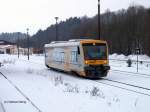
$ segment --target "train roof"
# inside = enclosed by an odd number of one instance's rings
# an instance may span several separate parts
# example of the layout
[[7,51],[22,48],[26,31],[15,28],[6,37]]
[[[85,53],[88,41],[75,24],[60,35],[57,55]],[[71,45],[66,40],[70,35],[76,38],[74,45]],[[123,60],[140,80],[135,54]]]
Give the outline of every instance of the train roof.
[[63,42],[52,42],[49,44],[45,44],[45,47],[55,47],[68,46],[76,46],[80,44],[80,42],[73,42],[65,41]]
[[79,42],[83,43],[85,42],[86,43],[93,42],[97,42],[106,43],[106,41],[101,40],[87,39],[71,39],[73,40],[65,41],[52,41],[51,43],[47,44],[45,44],[45,47],[55,47],[68,46],[77,46],[81,43]]

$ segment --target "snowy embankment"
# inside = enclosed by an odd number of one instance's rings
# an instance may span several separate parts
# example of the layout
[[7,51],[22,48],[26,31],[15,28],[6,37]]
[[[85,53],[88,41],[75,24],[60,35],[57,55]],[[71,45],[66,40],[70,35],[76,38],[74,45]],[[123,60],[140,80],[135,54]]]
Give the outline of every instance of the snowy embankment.
[[[109,59],[124,60],[130,59],[133,60],[137,60],[137,55],[132,55],[126,56],[122,54],[118,55],[119,54],[113,54],[109,56]],[[146,55],[138,55],[140,61],[150,61],[150,57],[149,57]]]
[[[148,96],[137,93],[119,88],[114,87],[100,83],[95,82],[95,80],[90,80],[77,77],[71,75],[58,72],[47,69],[44,64],[44,56],[31,56],[29,61],[27,61],[27,57],[21,55],[20,59],[17,59],[17,56],[11,55],[0,55],[0,60],[5,64],[0,68],[0,72],[1,72],[10,80],[11,80],[14,85],[18,87],[21,92],[29,98],[28,100],[20,93],[2,76],[0,76],[0,99],[6,111],[7,112],[33,112],[38,110],[34,108],[29,101],[30,100],[43,112],[101,112],[99,111],[106,112],[150,112],[149,102],[150,104],[150,96]],[[110,72],[108,78],[113,78],[123,80],[122,75]],[[126,65],[122,63],[120,67],[117,67],[123,69]],[[136,82],[136,77],[135,80],[132,76],[133,81],[129,80],[131,82],[129,83]],[[115,65],[115,62],[111,62],[110,61],[111,65]],[[25,103],[19,103],[19,101],[23,101]],[[101,82],[106,82],[102,80],[98,80]],[[144,82],[145,86],[150,85],[145,83]],[[14,103],[10,103],[9,101],[14,101]],[[128,81],[126,77],[126,81]],[[141,80],[144,81],[144,79]]]
[[[137,56],[135,55],[131,55],[127,56],[121,55],[113,54],[109,56],[111,69],[114,70],[120,70],[124,71],[135,72],[136,74],[137,70]],[[138,58],[138,73],[149,74],[150,76],[150,57],[149,57],[146,55],[139,55]],[[131,59],[132,62],[131,67],[128,67],[127,61],[125,61],[129,59]]]

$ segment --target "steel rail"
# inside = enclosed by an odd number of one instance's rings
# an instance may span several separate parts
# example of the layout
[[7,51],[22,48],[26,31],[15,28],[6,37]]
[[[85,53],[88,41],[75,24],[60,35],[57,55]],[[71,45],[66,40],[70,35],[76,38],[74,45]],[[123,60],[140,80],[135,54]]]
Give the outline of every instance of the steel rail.
[[124,90],[132,92],[143,95],[150,97],[150,94],[145,93],[134,90],[123,87],[122,87],[108,83],[104,82],[97,81],[93,81],[95,82],[106,85],[110,86]]
[[127,83],[122,82],[114,80],[103,78],[103,80],[104,80],[117,83],[129,86],[137,88],[146,90],[150,91],[150,88],[146,88],[141,86],[134,85]]
[[[116,70],[112,69],[110,71],[120,72],[125,73],[132,74],[136,74],[138,77],[140,75],[141,76],[149,76],[150,78],[150,75],[148,74],[141,73],[133,72],[126,71],[118,70],[114,69]],[[138,75],[137,75],[137,74],[138,74]]]
[[[145,93],[130,89],[126,88],[111,84],[103,82],[97,81],[93,81],[95,82],[107,85],[118,88],[122,89],[136,93],[141,94],[147,96],[149,96],[150,98],[150,94]],[[124,85],[136,88],[150,91],[150,88],[147,88],[134,85],[122,82],[112,80],[103,78],[101,79],[106,80],[110,82],[119,83],[123,85]],[[112,71],[123,72],[132,74],[136,74],[138,73],[130,72],[116,70],[112,70]],[[29,62],[35,64],[39,64],[42,65],[39,63],[33,62]],[[150,76],[150,75],[146,74],[141,74],[143,75]],[[25,61],[24,59],[23,61]],[[138,74],[140,74],[139,72]]]
[[30,102],[32,106],[38,110],[38,112],[42,112],[31,100],[31,99],[24,94],[13,82],[9,79],[1,72],[0,71],[1,76],[2,76],[15,88],[26,100]]

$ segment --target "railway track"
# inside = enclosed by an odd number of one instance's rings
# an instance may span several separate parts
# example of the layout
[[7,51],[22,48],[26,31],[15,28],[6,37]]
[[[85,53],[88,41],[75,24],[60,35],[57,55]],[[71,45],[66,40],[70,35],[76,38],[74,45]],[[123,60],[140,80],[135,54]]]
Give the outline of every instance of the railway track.
[[[147,88],[135,85],[131,84],[118,81],[104,78],[101,78],[105,81],[106,81],[108,82],[103,82],[100,80],[101,81],[97,81],[95,82],[100,83],[111,86],[122,89],[136,93],[148,96],[150,97],[150,88]],[[113,71],[126,73],[130,74],[134,75],[133,74],[139,77],[140,76],[136,74],[138,73],[130,72],[115,70],[111,70]],[[139,90],[130,89],[126,87],[122,87],[115,84],[117,83],[118,84],[125,85],[129,87],[130,87],[138,89]],[[141,74],[143,78],[143,76],[149,76],[150,79],[150,75],[146,74]],[[149,94],[145,92],[141,92],[141,90],[145,90],[149,92]],[[31,63],[37,64],[39,63],[32,62]],[[139,72],[138,74],[140,74]]]
[[[141,89],[146,90],[150,92],[150,91],[149,88],[145,88],[138,86],[140,87],[133,85],[127,84],[120,82],[117,81],[117,82],[116,81],[104,79],[105,80],[109,82],[95,81],[94,82],[105,85],[117,88],[128,91],[132,92],[146,96],[150,97],[150,93],[148,95],[148,92],[141,92]],[[121,86],[114,84],[114,83],[117,83],[122,84],[120,85]],[[127,88],[130,87],[136,88],[134,89],[129,89],[131,88]],[[124,85],[129,86],[127,87],[122,86],[121,85]],[[110,84],[110,82],[111,82],[111,83]],[[137,91],[137,89],[138,89],[138,90]],[[113,83],[112,83],[112,82],[113,82]]]
[[[112,70],[112,69],[109,71],[121,72],[125,73],[134,74],[136,75],[137,74],[145,76],[149,76],[150,78],[150,75],[148,74],[139,73],[135,72],[131,72],[118,70]],[[41,66],[43,66],[43,64],[36,62],[34,62],[28,61],[30,63],[37,64]],[[28,60],[19,59],[26,62],[28,62],[26,61]]]
[[134,85],[127,83],[122,82],[114,80],[108,79],[103,78],[103,80],[104,80],[117,83],[129,86],[134,87],[141,89],[147,90],[150,91],[150,88],[146,88],[141,86]]
[[[144,87],[131,84],[122,82],[115,80],[108,79],[106,78],[101,78],[104,80],[96,81],[95,82],[103,84],[114,87],[129,91],[143,95],[149,96],[150,98],[150,88],[146,88]],[[110,70],[113,71],[118,72],[124,74],[122,73],[127,74],[131,76],[139,76],[137,77],[141,76],[140,77],[148,76],[146,77],[150,78],[150,75],[146,74],[137,73],[133,72],[130,72],[118,70]],[[28,61],[30,63],[36,64],[40,64],[38,65],[42,66],[44,65],[36,62],[34,62]],[[21,60],[23,61],[27,61],[28,60]],[[117,85],[117,84],[121,84],[121,85]],[[124,86],[121,86],[122,84]],[[131,89],[132,86],[133,89]],[[125,86],[127,87],[124,87]]]
[[[135,72],[124,71],[111,69],[110,71],[123,73],[127,73],[122,75],[124,75],[129,74],[127,75],[134,76],[141,77],[150,78],[150,75],[148,74],[139,73]],[[43,66],[43,64],[35,62],[28,61],[30,63],[37,64],[41,66]],[[20,59],[23,61],[27,61],[27,60]],[[134,74],[135,75],[133,75],[133,74]],[[146,76],[148,77],[145,77]]]
[[6,112],[6,111],[2,102],[0,102],[0,112],[3,111],[1,112]]
[[[39,107],[34,104],[32,100],[31,102],[31,99],[27,96],[24,94],[25,93],[21,91],[13,82],[9,79],[1,72],[0,71],[0,75],[4,77],[17,91],[29,102],[30,102],[33,107],[39,112],[42,112],[40,108],[39,110]],[[3,106],[3,108],[4,108],[4,107]],[[5,111],[4,110],[4,112],[5,112]]]
[[[150,78],[150,75],[149,74],[144,74],[145,73],[129,72],[129,71],[122,71],[122,70],[111,69],[110,71],[113,71],[113,72],[127,73],[128,75],[130,75],[130,76],[139,76],[140,77],[148,76],[146,78]],[[131,75],[132,74],[132,75]],[[133,75],[134,74],[134,75]]]
[[[128,71],[121,71],[121,70],[112,70],[112,69],[110,71],[119,72],[119,73],[122,73],[121,75],[123,74],[124,75],[128,74],[128,75],[130,75],[130,76],[136,76],[139,77],[140,76],[140,77],[148,76],[144,78],[150,78],[150,75],[147,74],[142,74],[142,73],[128,72]],[[144,90],[147,90],[150,91],[150,88],[146,88],[141,86],[133,85],[128,83],[120,82],[121,81],[111,80],[111,79],[102,78],[103,80],[105,80],[105,81],[109,81],[109,82],[115,82],[115,83],[123,84],[123,85],[126,85],[131,87],[139,88],[139,89],[144,89]],[[39,64],[40,66],[43,66],[44,65],[36,62],[31,62],[31,61],[28,62],[33,63],[33,64]],[[26,60],[22,60],[22,61],[26,61]],[[124,74],[123,73],[124,73]]]

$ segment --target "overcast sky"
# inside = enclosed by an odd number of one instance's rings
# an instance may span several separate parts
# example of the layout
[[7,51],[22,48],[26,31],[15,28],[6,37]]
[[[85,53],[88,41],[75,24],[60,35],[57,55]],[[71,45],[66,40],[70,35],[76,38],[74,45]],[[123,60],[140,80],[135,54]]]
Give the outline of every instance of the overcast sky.
[[[21,32],[26,33],[26,28],[29,28],[29,32],[32,36],[34,34],[40,29],[44,30],[45,29],[52,24],[55,24],[55,20],[54,17],[57,16],[59,17],[59,21],[67,19],[67,18],[76,16],[79,17],[86,15],[89,17],[96,15],[97,11],[97,0],[0,0],[0,33],[3,32]],[[112,10],[110,11],[115,11],[119,9],[125,8],[125,9],[132,4],[144,5],[146,7],[150,7],[150,1],[148,0],[101,0],[101,12],[105,12],[107,8],[108,9]]]

